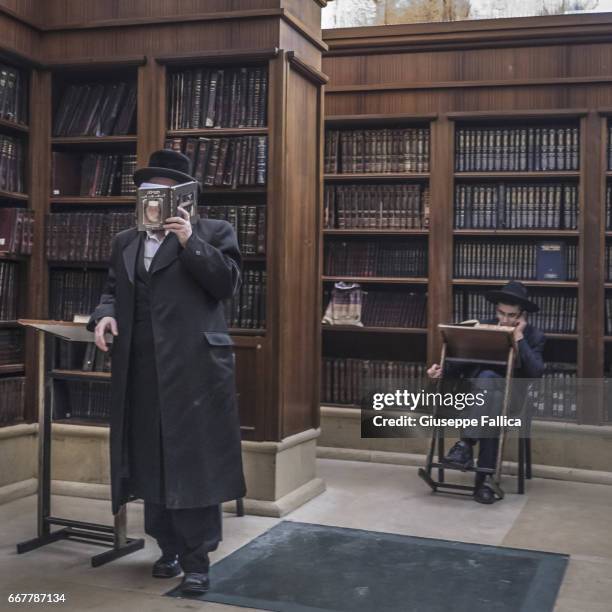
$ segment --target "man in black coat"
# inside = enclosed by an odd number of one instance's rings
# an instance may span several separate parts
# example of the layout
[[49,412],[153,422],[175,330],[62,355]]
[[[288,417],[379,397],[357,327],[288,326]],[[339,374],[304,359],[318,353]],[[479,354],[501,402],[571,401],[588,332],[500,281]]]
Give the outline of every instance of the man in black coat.
[[[233,228],[227,221],[200,219],[192,224],[186,211],[178,209],[181,216],[166,218],[163,232],[139,232],[135,227],[118,233],[113,240],[107,283],[98,305],[88,323],[88,329],[95,332],[97,347],[106,352],[105,332],[113,334],[110,430],[112,513],[132,498],[144,499],[145,531],[156,539],[163,554],[152,568],[155,577],[173,577],[184,571],[181,590],[200,594],[209,588],[208,553],[216,549],[221,538],[221,502],[243,497],[246,493],[242,466],[240,431],[236,400],[233,343],[227,329],[222,301],[231,297],[240,285],[241,257]],[[184,154],[164,149],[151,154],[148,167],[134,173],[135,184],[148,187],[167,186],[194,180],[189,174],[190,161]]]
[[[544,372],[543,351],[546,337],[542,332],[527,321],[526,313],[538,311],[538,305],[529,300],[527,290],[523,284],[517,281],[511,281],[500,290],[489,291],[485,295],[486,299],[495,304],[496,318],[482,322],[514,327],[514,336],[518,349],[518,361],[520,365],[513,373],[513,378],[539,379]],[[505,368],[478,365],[466,366],[454,364],[447,366],[443,373],[440,364],[433,364],[427,371],[430,378],[449,377],[460,377],[473,380],[474,391],[481,391],[487,393],[487,399],[480,412],[476,406],[466,409],[466,417],[479,419],[484,414],[493,417],[500,414],[503,400],[503,381],[505,377]],[[494,469],[496,465],[499,441],[499,434],[494,430],[484,433],[482,428],[463,429],[461,439],[450,450],[442,462],[455,466],[464,468],[473,467],[473,447],[479,442],[478,467]],[[486,476],[482,473],[476,473],[474,498],[478,503],[491,504],[496,501],[494,492],[486,482]],[[526,386],[513,385],[512,405],[520,408],[525,398]]]

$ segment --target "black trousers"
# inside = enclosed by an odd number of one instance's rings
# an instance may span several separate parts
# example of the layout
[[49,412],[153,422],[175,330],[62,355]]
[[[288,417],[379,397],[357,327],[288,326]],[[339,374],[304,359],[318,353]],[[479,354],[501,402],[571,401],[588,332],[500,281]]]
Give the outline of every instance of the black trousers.
[[145,532],[156,539],[163,554],[169,556],[178,555],[179,561],[184,572],[194,572],[207,573],[209,568],[209,562],[208,553],[216,550],[222,538],[222,520],[221,507],[217,505],[197,508],[177,509],[168,509],[162,504],[151,502],[144,499],[144,516]]

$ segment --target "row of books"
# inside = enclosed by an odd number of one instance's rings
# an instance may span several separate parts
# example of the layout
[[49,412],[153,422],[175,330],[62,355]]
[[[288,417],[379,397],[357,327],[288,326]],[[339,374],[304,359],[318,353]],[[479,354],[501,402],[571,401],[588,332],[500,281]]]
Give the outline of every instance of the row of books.
[[612,184],[608,183],[606,190],[606,222],[605,220],[606,226],[606,230],[612,231]]
[[423,173],[429,171],[430,133],[429,128],[403,128],[399,129],[374,129],[328,130],[326,133],[324,155],[325,174],[360,173]]
[[331,276],[388,277],[427,277],[427,270],[428,254],[425,241],[417,239],[400,240],[396,239],[388,240],[365,240],[361,239],[349,241],[331,240],[325,244],[324,269],[324,274]]
[[[55,382],[64,386],[66,391],[61,396],[64,401],[56,401],[54,419],[81,419],[95,421],[106,421],[110,418],[111,396],[111,386],[105,382],[73,381],[62,381]],[[61,397],[56,388],[56,397]]]
[[85,343],[77,343],[56,339],[56,368],[66,370],[73,370],[77,369],[86,372],[111,372],[111,359],[110,352],[105,353],[99,350],[93,342]]
[[53,135],[58,137],[75,136],[93,136],[100,137],[114,135],[124,135],[135,132],[135,122],[137,95],[135,82],[112,81],[108,82],[74,83],[68,86],[64,91],[55,112],[53,124]]
[[579,132],[578,127],[522,127],[518,128],[498,127],[485,128],[481,127],[468,128],[464,127],[458,129],[456,135],[456,171],[461,172],[516,171],[577,171],[579,167]]
[[4,426],[18,423],[24,421],[25,397],[25,377],[21,376],[14,377],[12,376],[0,378],[0,426]]
[[0,261],[0,321],[13,320],[17,319],[18,302],[17,299],[18,294],[17,289],[19,271],[17,262]]
[[[562,290],[541,289],[529,292],[529,299],[539,306],[539,312],[528,314],[528,321],[543,331],[553,333],[575,333],[577,317],[577,295]],[[453,294],[453,320],[457,322],[475,318],[481,321],[489,319],[495,319],[495,312],[494,305],[487,300],[484,295],[490,288],[473,289],[456,288]]]
[[605,299],[605,335],[612,335],[612,296],[607,292]]
[[100,270],[89,271],[52,269],[50,273],[49,288],[50,292],[49,307],[49,318],[54,320],[72,321],[74,314],[88,315],[94,310],[98,303],[107,278],[107,272]]
[[166,140],[165,147],[185,153],[191,160],[191,174],[204,186],[223,186],[235,188],[242,186],[265,186],[267,181],[267,166],[268,144],[267,136],[241,136],[239,137],[209,138],[205,137],[193,138],[174,138]]
[[26,73],[5,64],[0,64],[0,119],[26,125],[28,118],[28,79]]
[[228,221],[235,229],[242,255],[261,255],[266,253],[266,207],[262,205],[208,205],[198,207],[199,216],[215,219],[222,219]]
[[455,191],[455,228],[461,228],[546,229],[576,229],[578,220],[578,189],[576,184],[517,184],[497,183],[495,184],[457,184]]
[[577,411],[577,370],[575,365],[555,362],[546,362],[544,374],[539,382],[535,385],[530,393],[534,408],[534,416],[542,418],[557,418],[569,420],[575,420]]
[[133,212],[81,212],[77,213],[51,213],[46,216],[46,257],[50,261],[108,262],[110,255],[111,239],[117,232],[135,226],[135,216]]
[[24,338],[23,329],[19,328],[0,328],[0,365],[18,364],[23,363],[24,355]]
[[257,329],[264,329],[266,325],[266,290],[267,274],[265,270],[243,269],[242,274],[242,284],[238,292],[231,298],[224,302],[224,311],[227,324],[229,328]]
[[[422,328],[426,327],[427,315],[426,309],[427,303],[427,293],[421,292],[400,290],[394,291],[375,290],[363,291],[356,285],[358,289],[344,294],[328,289],[323,290],[323,303],[324,311],[328,312],[332,299],[339,300],[333,307],[345,314],[350,314],[354,324],[369,327],[391,327]],[[330,323],[326,315],[323,322]]]
[[95,197],[117,195],[136,195],[136,188],[133,179],[133,175],[136,169],[137,160],[134,154],[119,155],[103,153],[89,153],[82,156],[74,154],[55,151],[52,155],[52,195],[57,196],[68,196]]
[[375,360],[335,357],[322,357],[321,384],[321,403],[362,405],[369,391],[377,387],[384,391],[394,385],[397,390],[401,388],[419,390],[425,386],[427,378],[426,371],[426,364],[419,362],[410,362],[383,360]]
[[429,187],[418,184],[401,184],[397,185],[326,185],[324,193],[324,227],[328,229],[419,229],[429,227]]
[[4,253],[20,255],[28,255],[32,253],[34,229],[34,221],[35,215],[34,210],[14,207],[0,207],[0,253]]
[[266,67],[247,67],[216,69],[198,67],[193,69],[172,73],[169,77],[168,125],[170,130],[211,128],[215,127],[226,128],[265,127],[266,123],[268,80],[268,73]]
[[561,242],[538,242],[516,239],[512,240],[486,241],[459,239],[454,243],[454,278],[477,278],[498,279],[515,278],[525,280],[575,280],[577,276],[577,245]]
[[4,134],[0,134],[0,190],[19,193],[25,193],[26,187],[24,167],[24,163],[26,155],[26,144],[21,138],[9,136]]

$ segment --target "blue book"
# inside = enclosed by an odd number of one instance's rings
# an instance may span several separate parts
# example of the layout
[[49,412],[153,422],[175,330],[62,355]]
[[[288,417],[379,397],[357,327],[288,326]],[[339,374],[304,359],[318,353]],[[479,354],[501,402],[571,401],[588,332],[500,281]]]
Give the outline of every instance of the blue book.
[[556,280],[562,281],[567,280],[566,247],[564,242],[557,241],[553,242],[542,242],[537,244],[536,271],[536,276],[537,280],[551,281]]

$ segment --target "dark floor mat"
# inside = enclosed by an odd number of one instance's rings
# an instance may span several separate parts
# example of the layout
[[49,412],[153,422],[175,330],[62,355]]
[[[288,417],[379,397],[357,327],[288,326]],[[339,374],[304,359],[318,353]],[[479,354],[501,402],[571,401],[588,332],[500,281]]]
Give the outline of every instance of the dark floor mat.
[[[496,612],[547,612],[553,608],[568,560],[566,555],[500,547],[480,545],[287,521],[283,521],[211,567],[211,591],[204,596],[189,598],[280,612],[344,611],[349,612]],[[177,588],[166,594],[174,597],[181,596]]]

